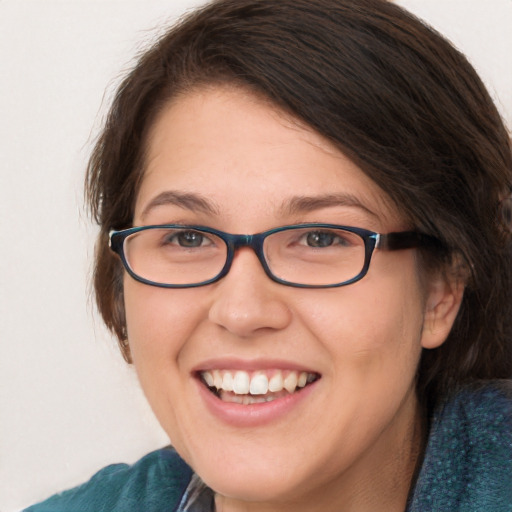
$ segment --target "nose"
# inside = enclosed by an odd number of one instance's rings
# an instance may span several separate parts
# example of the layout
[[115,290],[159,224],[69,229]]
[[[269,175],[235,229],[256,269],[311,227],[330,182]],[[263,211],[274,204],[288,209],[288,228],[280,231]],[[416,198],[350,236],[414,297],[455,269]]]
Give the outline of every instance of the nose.
[[283,329],[291,322],[291,311],[285,299],[286,293],[290,293],[290,289],[273,282],[266,274],[253,250],[247,246],[236,251],[229,273],[225,277],[215,284],[214,298],[209,311],[209,320],[237,336],[247,338],[265,332]]

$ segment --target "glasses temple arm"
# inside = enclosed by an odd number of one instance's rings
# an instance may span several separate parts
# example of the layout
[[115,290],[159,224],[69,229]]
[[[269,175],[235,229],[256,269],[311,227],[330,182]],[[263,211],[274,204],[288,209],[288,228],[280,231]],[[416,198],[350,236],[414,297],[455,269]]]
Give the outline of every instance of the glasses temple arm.
[[435,237],[418,232],[410,231],[398,232],[380,235],[376,247],[381,250],[387,250],[391,251],[421,247],[426,247],[439,250],[446,250],[446,248],[442,242]]

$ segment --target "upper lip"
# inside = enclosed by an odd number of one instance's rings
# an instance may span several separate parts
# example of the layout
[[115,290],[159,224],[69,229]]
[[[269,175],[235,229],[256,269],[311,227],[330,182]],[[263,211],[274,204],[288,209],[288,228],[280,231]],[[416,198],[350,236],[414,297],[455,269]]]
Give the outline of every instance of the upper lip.
[[269,370],[274,369],[313,373],[320,374],[317,370],[300,363],[281,359],[249,359],[227,358],[212,358],[201,362],[192,369],[192,373],[195,374],[204,371],[220,369],[229,370],[240,370],[250,372],[261,370]]

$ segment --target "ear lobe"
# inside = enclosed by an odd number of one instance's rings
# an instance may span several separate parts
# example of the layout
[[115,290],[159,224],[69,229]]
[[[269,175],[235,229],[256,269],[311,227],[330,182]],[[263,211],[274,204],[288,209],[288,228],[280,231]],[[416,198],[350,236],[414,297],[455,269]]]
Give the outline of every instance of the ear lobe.
[[454,323],[462,302],[465,285],[464,280],[457,276],[448,276],[441,274],[436,277],[431,279],[428,285],[428,290],[427,299],[425,305],[425,312],[421,342],[423,348],[430,349],[436,348],[443,344],[449,334]]

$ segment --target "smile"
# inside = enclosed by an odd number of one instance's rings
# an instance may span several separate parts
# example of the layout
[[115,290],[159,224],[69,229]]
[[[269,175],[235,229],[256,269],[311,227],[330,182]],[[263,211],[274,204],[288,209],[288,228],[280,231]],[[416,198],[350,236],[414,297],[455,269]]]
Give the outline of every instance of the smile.
[[253,371],[249,372],[241,370],[217,370],[199,371],[201,381],[207,386],[212,393],[225,402],[247,405],[270,402],[297,392],[319,379],[319,374],[304,371],[284,370]]

